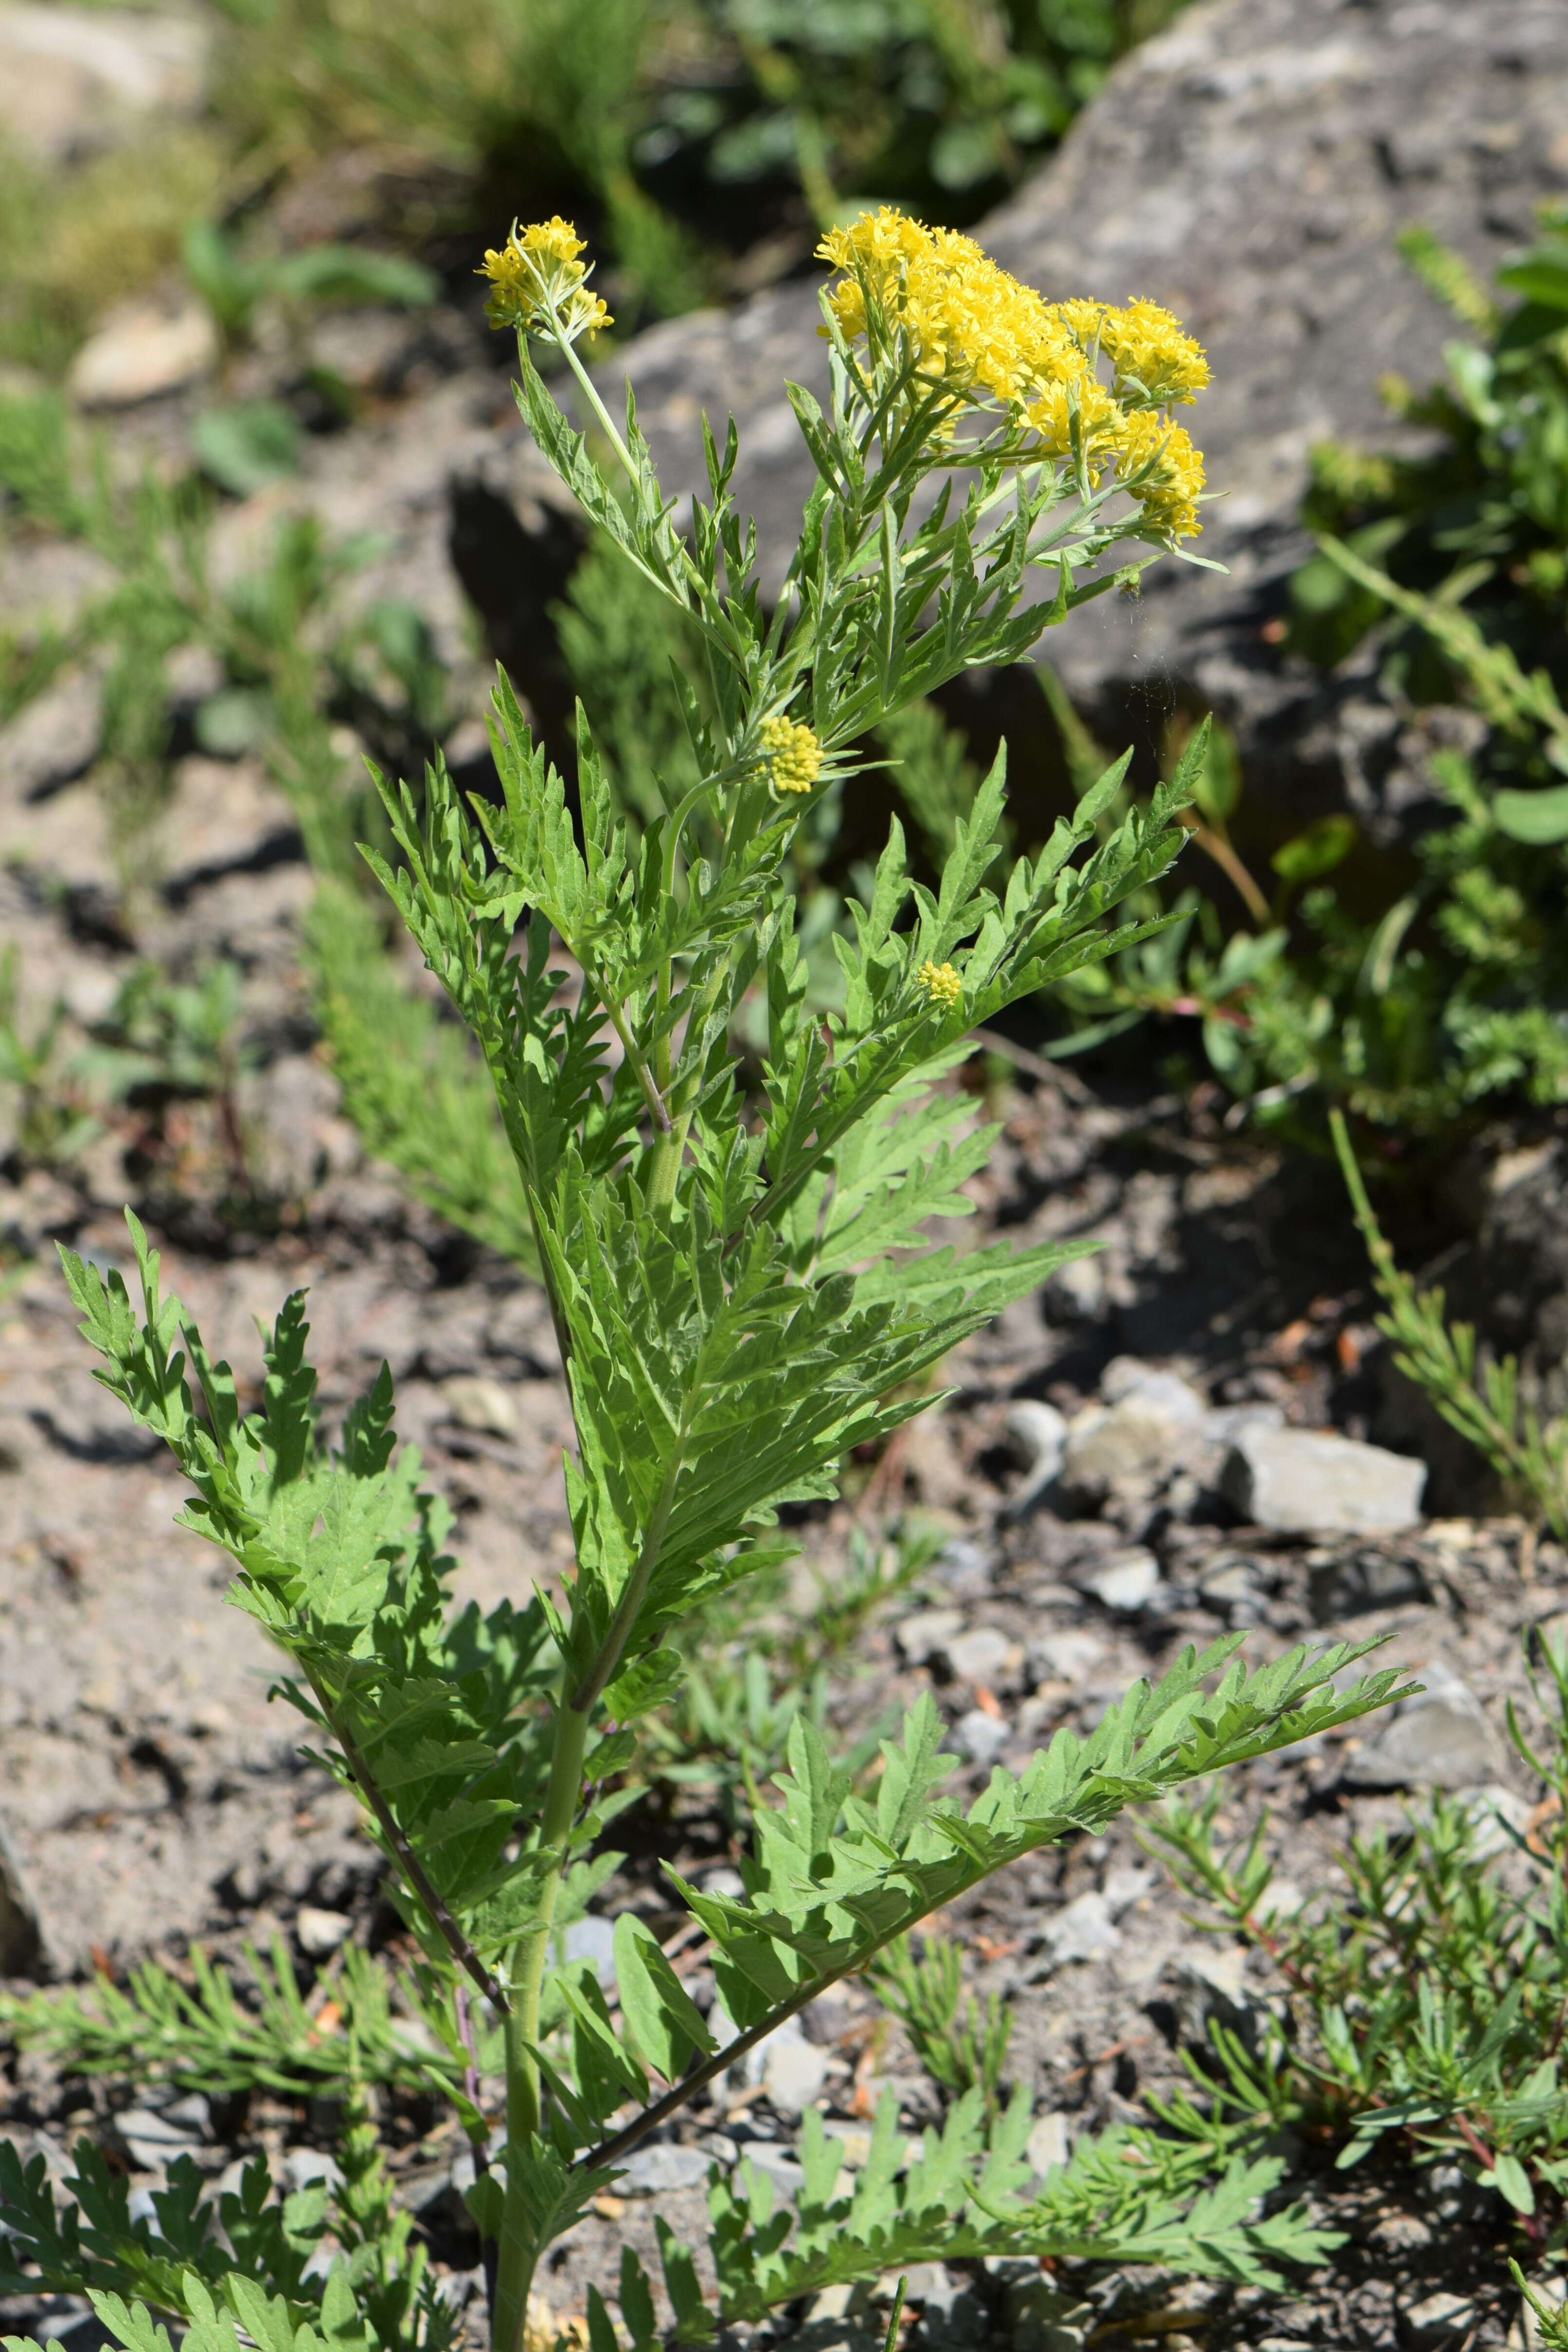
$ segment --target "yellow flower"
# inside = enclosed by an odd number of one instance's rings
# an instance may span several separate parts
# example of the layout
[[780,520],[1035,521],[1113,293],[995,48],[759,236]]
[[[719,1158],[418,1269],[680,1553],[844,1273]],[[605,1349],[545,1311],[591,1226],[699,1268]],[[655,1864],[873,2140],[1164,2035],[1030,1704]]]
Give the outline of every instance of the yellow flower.
[[1184,428],[1145,408],[1128,415],[1117,443],[1118,475],[1142,506],[1144,520],[1173,538],[1196,535],[1201,530],[1196,503],[1205,481],[1203,460]]
[[577,257],[586,247],[571,224],[556,216],[520,230],[515,225],[503,249],[487,251],[481,274],[489,277],[495,289],[486,308],[491,325],[535,331],[564,344],[613,322],[605,302],[585,287],[588,271]]
[[[1190,401],[1209,378],[1206,356],[1168,311],[1140,297],[1121,310],[1086,298],[1052,303],[1003,269],[968,236],[937,229],[885,206],[825,236],[817,252],[843,274],[828,289],[827,303],[847,339],[867,339],[873,367],[898,337],[924,383],[952,393],[946,425],[963,405],[995,405],[1006,411],[1009,427],[1035,436],[1027,454],[1063,459],[1071,454],[1071,420],[1076,410],[1083,448],[1104,463],[1122,430],[1127,412]],[[1114,373],[1109,387],[1096,373],[1102,357]],[[1196,462],[1185,436],[1179,446]]]
[[1190,403],[1209,380],[1207,355],[1168,310],[1142,298],[1134,298],[1122,309],[1079,298],[1058,305],[1059,314],[1087,350],[1102,352],[1114,368],[1116,391],[1123,399],[1137,397],[1147,405]]
[[763,719],[759,731],[771,782],[776,791],[795,794],[809,793],[817,780],[824,756],[820,742],[808,724],[795,722],[782,715]]
[[953,964],[945,961],[939,966],[928,959],[920,967],[916,975],[917,982],[933,1004],[946,1010],[961,1003],[963,996],[963,982]]
[[1091,375],[1070,386],[1064,383],[1052,384],[1027,404],[1022,415],[1037,437],[1040,456],[1069,460],[1072,455],[1072,423],[1076,408],[1079,439],[1091,483],[1098,483],[1105,465],[1112,460],[1126,422],[1122,410],[1108,390]]

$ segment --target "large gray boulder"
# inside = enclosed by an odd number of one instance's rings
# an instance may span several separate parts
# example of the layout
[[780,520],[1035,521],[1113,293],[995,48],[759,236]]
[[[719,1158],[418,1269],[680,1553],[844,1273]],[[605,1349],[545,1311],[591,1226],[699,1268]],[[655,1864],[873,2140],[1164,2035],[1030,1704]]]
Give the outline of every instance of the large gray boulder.
[[[1229,717],[1282,797],[1305,803],[1350,782],[1352,798],[1373,799],[1395,751],[1347,685],[1327,690],[1303,665],[1282,662],[1265,631],[1306,544],[1296,520],[1311,442],[1328,435],[1388,436],[1375,379],[1394,368],[1420,383],[1436,374],[1453,323],[1406,272],[1394,247],[1398,230],[1420,219],[1488,272],[1506,247],[1530,236],[1537,202],[1568,187],[1568,6],[1548,0],[1206,0],[1121,63],[1047,168],[975,232],[1005,266],[1051,295],[1149,296],[1171,307],[1208,345],[1214,385],[1186,415],[1225,503],[1207,509],[1202,551],[1230,567],[1228,579],[1173,562],[1156,566],[1140,600],[1102,599],[1049,635],[1046,648],[1079,701],[1120,740],[1146,697],[1156,723],[1176,696]],[[814,281],[761,294],[732,313],[689,316],[645,333],[623,355],[668,489],[687,492],[703,484],[700,415],[734,411],[742,435],[736,489],[775,561],[790,547],[811,472],[782,390],[787,375],[820,389],[826,375]]]

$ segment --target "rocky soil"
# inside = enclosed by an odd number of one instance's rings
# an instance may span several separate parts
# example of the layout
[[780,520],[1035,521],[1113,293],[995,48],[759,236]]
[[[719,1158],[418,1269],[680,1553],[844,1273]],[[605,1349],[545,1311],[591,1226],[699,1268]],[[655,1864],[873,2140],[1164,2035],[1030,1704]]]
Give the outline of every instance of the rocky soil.
[[[1185,1643],[1240,1627],[1258,1657],[1319,1632],[1388,1637],[1390,1658],[1424,1675],[1430,1696],[1395,1719],[1234,1775],[1226,1811],[1239,1828],[1267,1804],[1297,1885],[1322,1883],[1344,1838],[1434,1788],[1524,1790],[1500,1732],[1502,1706],[1521,1686],[1521,1629],[1560,1610],[1568,1561],[1511,1520],[1421,1517],[1423,1464],[1377,1444],[1387,1388],[1359,1261],[1321,1175],[1226,1129],[1205,1093],[1175,1099],[1128,1085],[1119,1099],[1022,1076],[996,1090],[1005,1130],[976,1194],[981,1223],[1029,1239],[1087,1234],[1102,1244],[969,1345],[948,1369],[954,1393],[879,1464],[852,1465],[850,1504],[809,1524],[792,1608],[806,1612],[854,1534],[903,1509],[940,1529],[943,1547],[917,1585],[873,1620],[833,1683],[832,1717],[847,1739],[930,1686],[972,1782],[1102,1706]],[[201,1939],[223,1955],[280,1933],[308,1988],[344,1939],[395,1945],[395,1927],[343,1799],[295,1753],[290,1718],[267,1700],[272,1661],[254,1624],[224,1604],[222,1567],[173,1521],[181,1486],[94,1383],[47,1246],[58,1238],[124,1266],[119,1202],[133,1189],[159,1228],[167,1274],[218,1352],[254,1367],[253,1319],[305,1286],[329,1416],[388,1361],[398,1381],[401,1424],[457,1513],[461,1592],[485,1601],[559,1570],[568,1552],[557,1455],[569,1426],[540,1297],[513,1273],[407,1204],[336,1113],[331,1076],[308,1045],[289,948],[308,878],[287,841],[256,870],[252,782],[232,769],[217,779],[200,867],[158,893],[147,926],[174,964],[216,950],[245,963],[258,1053],[243,1106],[252,1148],[274,1173],[270,1220],[225,1223],[221,1153],[199,1110],[150,1158],[144,1139],[110,1131],[71,1179],[34,1173],[0,1190],[0,1224],[15,1263],[0,1322],[0,1811],[6,1825],[4,1967],[17,1978],[58,1981]],[[950,1921],[974,1984],[1014,2008],[1013,2070],[1036,2094],[1039,2160],[1178,2078],[1180,2045],[1269,1990],[1240,1948],[1193,1937],[1158,1866],[1125,1829],[1046,1855],[984,1891]],[[651,2254],[654,2210],[695,2236],[706,2164],[742,2148],[790,2186],[802,2107],[818,2104],[856,2156],[877,2089],[890,2083],[911,2132],[932,2120],[931,2095],[900,2037],[851,1989],[658,2145],[557,2250],[547,2290],[558,2312],[580,2311],[587,2281],[611,2276],[623,2239]],[[1456,2278],[1441,2189],[1355,2176],[1355,2192],[1323,2187],[1345,2252],[1295,2301],[1127,2274],[1068,2283],[1109,2335],[1157,2328],[1213,2345],[1376,2344]],[[331,2115],[267,2100],[207,2102],[64,2080],[34,2056],[10,2064],[12,2128],[55,2162],[80,2127],[103,2130],[144,2189],[182,2147],[216,2174],[258,2144],[301,2179],[331,2143]],[[732,1868],[731,1832],[710,1790],[668,1790],[626,1822],[631,1859],[603,1898],[674,1930],[657,1862],[707,1874]],[[460,2297],[477,2291],[476,2253],[452,2186],[467,2158],[429,2105],[402,2101],[390,2119],[401,2184]],[[73,925],[71,894],[40,887],[36,835],[7,903],[31,972],[50,975],[79,1010],[101,998],[127,954]],[[914,2281],[920,2343],[1058,2343],[1020,2281],[953,2273]],[[1498,2245],[1478,2236],[1466,2259],[1475,2342],[1500,2342],[1514,2315]],[[863,2313],[834,2306],[801,2321],[811,2345],[868,2344]],[[80,844],[95,806],[87,782],[59,790],[57,840]],[[1463,1498],[1465,1471],[1451,1443],[1432,1465]]]
[[[233,1098],[117,1115],[62,1174],[31,1171],[0,1140],[0,1972],[27,1983],[282,1936],[309,1990],[345,1941],[395,1948],[373,1853],[267,1694],[275,1663],[211,1554],[172,1524],[181,1487],[94,1383],[51,1257],[56,1239],[125,1266],[121,1202],[136,1199],[213,1350],[255,1367],[254,1319],[304,1286],[328,1416],[389,1362],[401,1421],[457,1515],[460,1594],[486,1601],[560,1570],[568,1545],[558,1457],[570,1427],[542,1302],[514,1271],[410,1205],[347,1126],[311,1031],[296,952],[311,883],[289,807],[257,764],[180,751],[172,803],[129,894],[91,771],[99,691],[92,665],[67,677],[0,739],[0,914],[29,1019],[60,1004],[68,1043],[100,1016],[138,953],[187,977],[217,955],[241,969],[246,1067]],[[1173,1097],[1134,1073],[1101,1087],[1028,1066],[990,1082],[1004,1133],[974,1196],[983,1230],[1100,1243],[952,1360],[952,1395],[880,1462],[852,1465],[846,1505],[808,1522],[791,1609],[805,1617],[857,1535],[906,1513],[942,1534],[934,1561],[835,1673],[830,1711],[847,1739],[930,1687],[972,1781],[1100,1709],[1184,1644],[1239,1628],[1258,1658],[1309,1635],[1380,1636],[1429,1691],[1397,1717],[1235,1774],[1226,1808],[1239,1830],[1267,1805],[1297,1886],[1326,1884],[1346,1836],[1437,1789],[1527,1790],[1500,1731],[1526,1627],[1563,1609],[1568,1559],[1487,1508],[1472,1465],[1391,1376],[1334,1181],[1232,1127],[1214,1089]],[[1214,475],[1237,493],[1215,527],[1232,582],[1163,586],[1141,608],[1090,607],[1051,646],[1104,723],[1133,725],[1139,681],[1219,704],[1289,799],[1332,789],[1394,814],[1421,747],[1279,662],[1272,637],[1308,441],[1329,425],[1371,428],[1378,368],[1430,373],[1444,324],[1398,277],[1388,239],[1420,215],[1480,261],[1527,232],[1532,200],[1568,184],[1563,13],[1542,1],[1205,0],[1113,78],[1043,177],[981,234],[1026,277],[1172,300],[1215,345]],[[492,651],[512,665],[548,729],[563,707],[544,618],[579,543],[527,445],[471,310],[321,324],[321,350],[362,395],[360,422],[310,446],[305,476],[228,510],[215,551],[220,573],[248,562],[291,504],[386,537],[351,593],[413,596],[468,696]],[[1035,2093],[1039,2163],[1180,2074],[1180,2049],[1271,1990],[1261,1964],[1186,1926],[1162,1872],[1122,1830],[1038,1857],[951,1918],[974,1986],[1014,2009],[1013,2070]],[[1449,2347],[1522,2341],[1499,2239],[1469,2222],[1449,2180],[1364,2171],[1313,2185],[1345,2248],[1296,2298],[1130,2275],[1064,2282],[1090,2308],[1064,2330],[1030,2280],[937,2273],[910,2282],[917,2344],[1054,2346],[1164,2336],[1174,2347]],[[820,2105],[854,2163],[880,2084],[917,2132],[934,2113],[911,2053],[852,1988],[658,2144],[558,2249],[547,2293],[572,2313],[627,2239],[650,2254],[654,2209],[694,2240],[706,2165],[742,2148],[789,2188],[803,2108]],[[1503,1340],[1559,1363],[1568,1315],[1560,1132],[1541,1126],[1458,1160],[1405,1237],[1420,1253],[1470,1234],[1458,1284]],[[700,398],[735,399],[758,511],[798,508],[794,454],[776,429],[781,377],[811,370],[809,289],[787,286],[731,315],[663,327],[626,357],[676,484]],[[77,2129],[99,2130],[143,2190],[183,2147],[215,2176],[256,2145],[302,2180],[332,2141],[321,2109],[93,2087],[14,2055],[5,2064],[11,2129],[56,2167]],[[601,1900],[673,1930],[655,1865],[732,1869],[731,1832],[709,1791],[664,1790],[624,1822],[632,1857]],[[460,2301],[479,2291],[456,2138],[411,2099],[388,2115],[401,2188]],[[156,462],[184,449],[208,358],[120,320],[118,447]],[[98,583],[79,552],[42,536],[7,544],[4,614],[67,614]],[[871,2343],[868,2312],[845,2302],[788,2321],[819,2352]],[[91,2351],[90,2322],[10,2305],[0,2315]],[[33,56],[62,11],[10,9],[10,50]],[[50,99],[67,121],[89,63],[56,54]],[[313,193],[319,234],[353,202],[326,169]],[[263,352],[228,396],[272,389]],[[176,681],[187,712],[213,681]]]

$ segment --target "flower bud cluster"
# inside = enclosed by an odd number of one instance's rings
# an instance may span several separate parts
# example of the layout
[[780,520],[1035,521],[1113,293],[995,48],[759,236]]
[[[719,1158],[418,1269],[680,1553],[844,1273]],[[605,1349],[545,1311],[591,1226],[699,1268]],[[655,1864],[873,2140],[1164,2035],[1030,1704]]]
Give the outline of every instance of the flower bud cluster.
[[486,307],[490,324],[536,332],[565,344],[613,323],[605,303],[585,285],[590,269],[577,258],[586,247],[571,223],[557,217],[512,230],[503,249],[487,251],[480,274],[489,278],[495,289]]
[[843,274],[828,292],[827,302],[846,339],[866,341],[873,366],[909,364],[921,389],[951,395],[942,424],[949,436],[963,409],[1001,411],[1019,457],[1080,462],[1092,486],[1110,471],[1142,508],[1144,520],[1164,539],[1194,536],[1204,478],[1202,458],[1185,430],[1163,412],[1191,401],[1208,381],[1208,362],[1200,345],[1161,306],[1139,298],[1120,308],[1081,298],[1053,304],[994,262],[973,239],[883,206],[826,236],[817,251]]

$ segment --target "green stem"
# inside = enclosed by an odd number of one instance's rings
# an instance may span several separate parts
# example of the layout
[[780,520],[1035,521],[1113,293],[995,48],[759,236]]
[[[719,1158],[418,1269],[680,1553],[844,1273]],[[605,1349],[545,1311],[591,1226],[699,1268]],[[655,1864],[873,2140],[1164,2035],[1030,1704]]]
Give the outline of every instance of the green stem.
[[[552,1868],[541,1890],[537,1920],[515,1948],[512,1963],[512,2010],[505,2023],[508,2149],[522,2149],[541,2127],[540,2078],[537,2059],[542,1991],[559,1894],[569,1854],[570,1836],[581,1793],[584,1760],[590,1717],[605,1685],[613,1676],[647,1588],[668,1522],[685,1444],[684,1427],[671,1458],[632,1574],[596,1655],[574,1689],[564,1680],[555,1716],[551,1769],[541,1823],[539,1850],[552,1856]],[[520,2352],[528,2297],[540,2247],[519,2167],[509,2163],[498,2258],[492,2352]]]
[[[589,1715],[567,1703],[564,1689],[556,1711],[551,1769],[540,1830],[540,1850],[553,1854],[552,1867],[541,1890],[537,1922],[515,1947],[512,1963],[513,2006],[505,2024],[508,2147],[521,2152],[539,2131],[541,2119],[540,2078],[534,2053],[538,2042],[542,1988],[559,1893],[567,1860],[570,1834],[580,1795]],[[521,2352],[528,2298],[539,2250],[520,2164],[508,2163],[498,2258],[491,2352]]]

